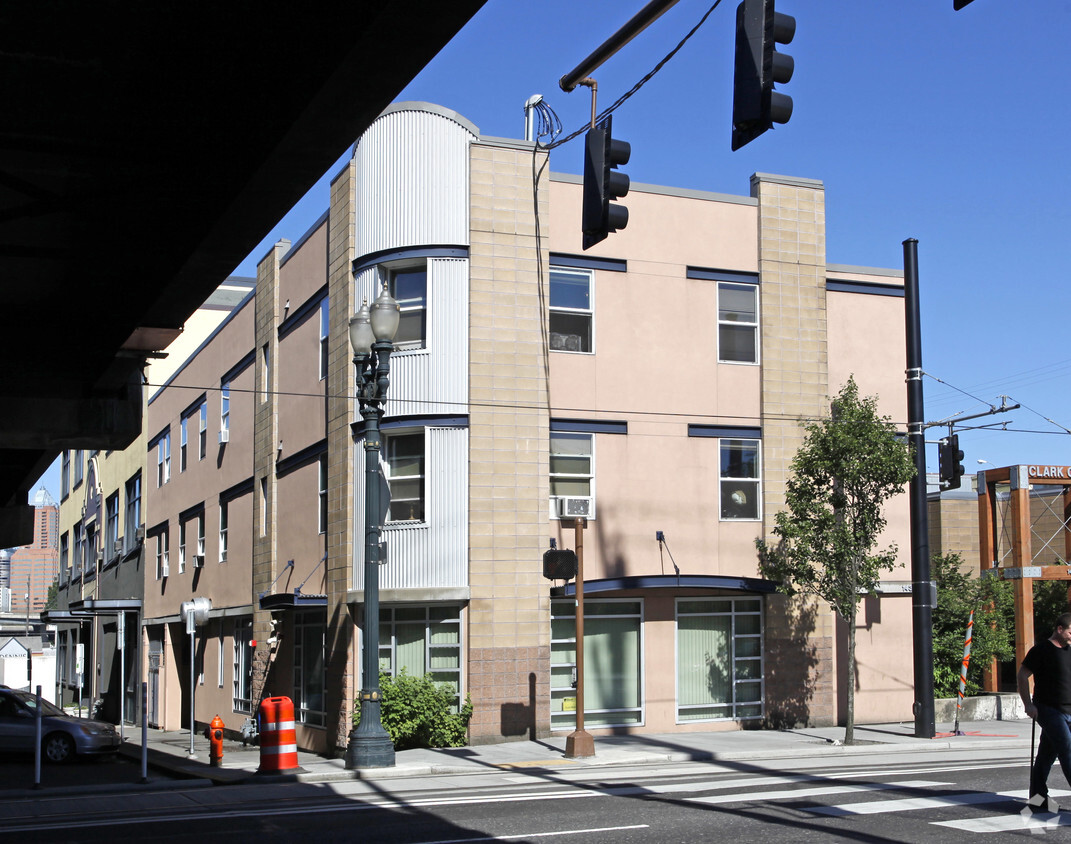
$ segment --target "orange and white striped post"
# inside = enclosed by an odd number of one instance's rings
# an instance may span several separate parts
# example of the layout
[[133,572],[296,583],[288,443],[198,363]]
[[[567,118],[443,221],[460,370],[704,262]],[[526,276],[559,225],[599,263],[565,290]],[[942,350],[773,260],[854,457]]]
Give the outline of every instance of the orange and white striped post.
[[971,652],[973,623],[973,610],[971,610],[969,617],[965,640],[964,651],[962,663],[954,728],[953,735],[963,735],[959,729],[960,712],[962,707]]

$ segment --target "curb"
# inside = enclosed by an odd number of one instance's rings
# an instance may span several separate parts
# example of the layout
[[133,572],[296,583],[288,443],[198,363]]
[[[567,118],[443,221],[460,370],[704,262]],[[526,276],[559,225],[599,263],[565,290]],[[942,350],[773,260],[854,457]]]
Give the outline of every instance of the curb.
[[[1000,737],[986,738],[965,736],[902,742],[883,742],[846,746],[827,741],[803,742],[796,745],[765,749],[721,751],[656,751],[607,748],[597,756],[573,760],[562,757],[494,762],[440,763],[414,763],[382,768],[344,769],[340,760],[318,759],[293,773],[261,774],[246,767],[216,768],[150,747],[148,751],[148,766],[179,778],[144,783],[106,784],[65,787],[64,793],[102,794],[129,791],[138,792],[234,785],[392,780],[432,776],[452,776],[484,772],[539,773],[607,767],[639,766],[681,762],[736,762],[806,757],[853,756],[871,753],[902,753],[990,748],[1029,748],[1028,742],[1018,737]],[[23,799],[53,793],[48,788],[7,791],[5,798]],[[141,745],[123,744],[117,751],[129,759],[141,761]]]

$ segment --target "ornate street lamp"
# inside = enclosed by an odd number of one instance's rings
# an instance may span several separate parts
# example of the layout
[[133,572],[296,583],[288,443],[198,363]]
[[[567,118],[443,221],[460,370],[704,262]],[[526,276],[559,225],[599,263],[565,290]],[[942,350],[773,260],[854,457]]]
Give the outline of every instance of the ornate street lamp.
[[395,765],[395,748],[381,721],[381,693],[379,685],[379,626],[380,484],[380,425],[389,384],[389,360],[400,319],[399,306],[385,288],[369,309],[366,301],[348,325],[356,372],[356,393],[364,423],[365,476],[364,632],[362,659],[363,687],[360,693],[360,721],[350,734],[345,759],[345,768],[390,767]]

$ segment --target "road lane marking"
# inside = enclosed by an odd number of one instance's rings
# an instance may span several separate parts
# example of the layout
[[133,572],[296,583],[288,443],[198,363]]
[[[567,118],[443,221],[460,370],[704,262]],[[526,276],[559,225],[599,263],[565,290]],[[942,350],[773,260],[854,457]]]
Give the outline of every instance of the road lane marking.
[[800,798],[877,791],[893,788],[918,788],[948,785],[948,783],[925,781],[920,780],[899,782],[819,787],[787,790],[750,794],[731,794],[689,798],[687,802],[709,805],[740,802],[760,803],[774,800]]
[[966,832],[983,833],[1010,832],[1020,830],[1041,831],[1062,826],[1071,826],[1071,816],[1063,813],[1052,815],[1034,815],[1028,818],[1017,814],[951,821],[932,822],[932,825],[941,826]]
[[[809,813],[838,817],[869,814],[880,814],[927,809],[936,809],[1015,800],[1026,801],[1027,790],[1015,790],[995,793],[991,792],[975,792],[950,795],[942,797],[919,797],[866,802],[833,806],[819,806],[806,809]],[[1049,793],[1054,797],[1066,795],[1070,792],[1054,790]]]
[[525,838],[541,838],[615,831],[623,831],[649,828],[648,824],[637,825],[556,831],[537,833],[522,833],[505,835],[485,836],[473,838],[442,840],[427,842],[418,842],[418,844],[472,844],[472,842],[504,841]]

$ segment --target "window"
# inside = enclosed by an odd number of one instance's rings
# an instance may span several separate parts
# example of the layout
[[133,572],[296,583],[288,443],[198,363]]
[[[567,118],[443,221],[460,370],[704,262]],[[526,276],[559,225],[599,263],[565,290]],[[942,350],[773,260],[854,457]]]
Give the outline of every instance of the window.
[[328,504],[327,483],[327,454],[322,454],[319,459],[318,474],[318,482],[319,514],[318,525],[319,533],[326,533],[327,529]]
[[141,524],[140,504],[141,500],[141,476],[140,472],[125,483],[126,498],[125,535],[127,547],[132,548],[137,540],[137,532]]
[[179,544],[178,573],[183,574],[186,568],[187,530],[186,521],[180,519],[179,524]]
[[746,284],[718,283],[718,360],[724,362],[754,363],[758,362],[758,286]]
[[266,525],[267,525],[268,509],[267,499],[268,495],[268,484],[266,476],[260,479],[260,513],[259,536],[266,536],[267,532]]
[[70,490],[71,464],[71,454],[69,450],[63,450],[61,458],[61,499],[68,497]]
[[157,488],[161,487],[170,480],[170,470],[171,444],[170,431],[169,429],[157,440]]
[[[643,724],[644,717],[642,702],[642,602],[635,600],[586,600],[585,605],[584,630],[585,684],[585,726],[595,727]],[[575,600],[552,601],[551,631],[551,729],[575,729],[576,613]]]
[[394,341],[396,346],[424,347],[426,340],[427,287],[427,268],[425,263],[415,266],[392,268],[388,274],[388,288],[391,295],[398,303],[400,311],[399,327]]
[[81,523],[76,523],[73,528],[74,538],[74,553],[72,561],[73,571],[73,577],[77,578],[81,576],[84,563],[84,530]]
[[550,350],[592,353],[593,349],[592,273],[587,271],[567,270],[552,267],[550,271]]
[[262,347],[262,379],[261,402],[267,401],[271,390],[271,373],[270,344],[265,343]]
[[60,558],[60,571],[59,571],[61,582],[65,581],[69,575],[68,569],[69,565],[69,534],[65,531],[60,538],[59,554]]
[[[577,516],[594,517],[594,435],[586,433],[562,432],[552,432],[550,436],[550,486],[552,517],[573,518]],[[589,503],[585,511],[585,502]]]
[[696,599],[677,599],[677,722],[684,722],[758,718],[763,714],[763,687],[762,602],[760,598],[738,598]]
[[325,297],[320,304],[320,338],[319,349],[320,353],[319,366],[319,377],[321,381],[326,378],[328,374],[329,354],[329,300]]
[[197,544],[196,553],[199,559],[198,562],[203,564],[205,555],[205,515],[203,511],[197,515]]
[[84,451],[79,449],[74,452],[74,478],[73,485],[76,489],[82,482],[84,474]]
[[122,551],[121,541],[119,535],[119,493],[117,491],[106,499],[105,506],[105,559],[109,560],[116,556],[121,555]]
[[220,426],[221,432],[229,431],[230,394],[230,381],[223,383],[221,387],[221,409]]
[[160,580],[169,577],[169,533],[165,530],[157,534],[156,545],[156,579]]
[[390,491],[389,521],[424,521],[424,434],[421,432],[388,436],[383,439],[386,458],[386,477]]
[[379,663],[380,671],[397,677],[404,669],[407,674],[419,677],[429,673],[434,681],[447,684],[455,691],[455,702],[459,704],[461,695],[461,641],[460,608],[455,605],[430,605],[413,607],[393,607],[380,610],[380,640]]
[[760,516],[759,494],[760,490],[760,467],[759,463],[760,441],[747,439],[721,439],[720,444],[720,507],[722,520],[757,520]]
[[228,539],[228,501],[220,501],[219,524],[219,562],[223,563],[227,561]]
[[198,459],[202,460],[206,457],[207,435],[207,402],[202,402],[199,408],[198,449]]
[[182,417],[180,421],[180,472],[184,472],[187,467],[188,427],[188,417]]
[[224,688],[225,680],[225,645],[224,626],[222,618],[219,623],[219,632],[217,642],[217,684],[220,689]]
[[252,637],[253,623],[251,618],[235,620],[233,643],[233,711],[241,713],[252,713]]
[[326,726],[325,675],[325,662],[324,658],[326,623],[324,612],[303,611],[294,613],[293,631],[294,635],[293,666],[293,698],[295,715],[298,722],[320,727]]

